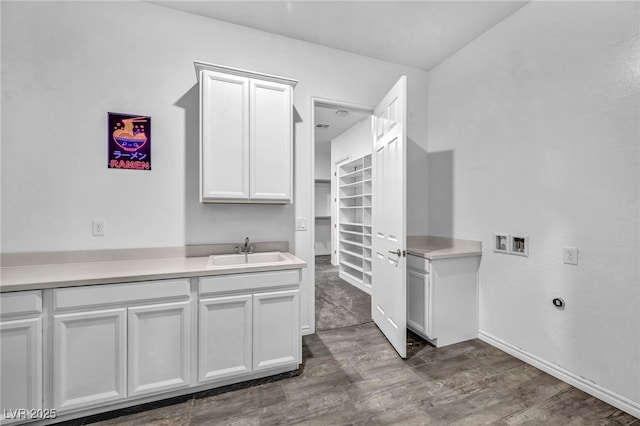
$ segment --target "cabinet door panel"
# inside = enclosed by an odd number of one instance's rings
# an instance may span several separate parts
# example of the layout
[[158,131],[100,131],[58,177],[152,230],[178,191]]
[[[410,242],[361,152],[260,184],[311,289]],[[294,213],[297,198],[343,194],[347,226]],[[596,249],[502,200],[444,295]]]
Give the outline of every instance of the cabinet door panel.
[[252,350],[252,298],[250,294],[238,296],[222,297],[208,299],[200,301],[199,326],[199,370],[198,374],[199,382],[213,381],[241,375],[251,372]]
[[190,303],[186,301],[166,304],[129,308],[128,315],[129,328],[128,343],[128,384],[129,396],[134,396],[148,394],[188,386],[190,374]]
[[425,305],[426,301],[425,297],[426,291],[426,281],[427,277],[425,274],[417,272],[411,270],[407,270],[407,324],[416,331],[423,333],[426,333],[426,326]]
[[201,71],[200,119],[201,125],[201,201],[232,200],[249,200],[249,195],[249,79],[242,77],[210,71]]
[[126,308],[82,313],[77,313],[54,316],[53,347],[53,364],[54,408],[64,411],[68,409],[81,408],[123,399],[126,397]]
[[5,422],[4,416],[9,410],[26,409],[38,409],[42,407],[42,322],[40,318],[9,321],[0,323],[0,359],[1,363],[0,370],[1,397],[2,421]]
[[291,87],[283,84],[256,80],[250,80],[250,104],[251,114],[250,137],[251,143],[250,182],[251,200],[291,202],[292,148],[292,124]]
[[299,290],[284,291],[258,294],[253,295],[253,329],[254,347],[253,366],[254,370],[263,370],[289,364],[296,362],[300,363],[301,355],[301,342],[299,308]]

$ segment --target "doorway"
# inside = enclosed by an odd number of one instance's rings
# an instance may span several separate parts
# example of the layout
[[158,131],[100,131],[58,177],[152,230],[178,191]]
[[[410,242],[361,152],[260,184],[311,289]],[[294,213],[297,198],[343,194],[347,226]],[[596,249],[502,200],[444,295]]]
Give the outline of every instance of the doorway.
[[[332,260],[338,264],[340,279],[345,266],[362,273],[362,284],[368,271],[370,281],[367,286],[371,296],[371,315],[376,325],[402,358],[406,357],[406,332],[407,294],[406,290],[407,190],[407,76],[401,76],[374,108],[310,98],[310,107],[313,119],[310,128],[312,146],[311,155],[311,212],[315,212],[315,129],[326,127],[316,118],[316,107],[338,108],[333,114],[343,116],[351,111],[367,113],[369,122],[365,122],[371,151],[368,161],[364,152],[359,159],[350,147],[342,160],[347,162],[339,167],[333,152],[336,138],[332,138],[331,163],[336,165],[336,169],[330,177],[332,192],[336,187],[334,181],[339,182],[339,192],[332,193],[331,226],[332,233],[339,232],[340,238],[332,237],[333,251]],[[359,242],[363,251],[358,256],[363,263],[358,264],[349,260],[353,258],[353,250],[344,249],[342,234],[357,234],[362,240],[348,241],[352,246]],[[316,331],[315,258],[309,265],[314,284],[310,289],[309,301],[312,324],[311,333]],[[315,237],[315,222],[313,222],[310,242],[312,249]],[[348,203],[347,199],[359,198],[361,205]],[[368,202],[366,196],[367,184],[369,193]],[[354,209],[355,213],[348,213],[348,209]]]
[[314,198],[315,317],[316,330],[327,330],[371,322],[371,295],[366,283],[371,284],[371,250],[370,245],[371,223],[371,186],[370,161],[373,144],[371,130],[372,109],[354,106],[343,103],[322,101],[314,103],[314,159],[315,171]]

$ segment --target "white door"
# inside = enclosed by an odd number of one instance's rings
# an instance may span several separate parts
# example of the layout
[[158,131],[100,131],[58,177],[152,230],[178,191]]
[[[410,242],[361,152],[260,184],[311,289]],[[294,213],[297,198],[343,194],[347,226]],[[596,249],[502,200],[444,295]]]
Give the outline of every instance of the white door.
[[372,163],[373,167],[372,251],[372,272],[373,276],[372,293],[372,314],[374,321],[397,351],[401,357],[406,358],[406,170],[406,77],[402,76],[399,80],[374,110],[373,138],[374,142]]
[[295,362],[300,363],[301,359],[301,343],[299,303],[299,290],[287,290],[253,295],[253,338],[254,342],[253,361],[253,371],[263,370],[288,365]]
[[53,338],[53,382],[54,389],[53,400],[55,409],[63,410],[87,407],[124,399],[126,395],[126,307],[101,311],[55,315],[53,322],[54,329]]
[[250,86],[250,182],[250,199],[260,201],[291,201],[292,181],[292,88],[288,85],[272,82],[250,79]]
[[0,322],[0,358],[1,364],[0,373],[1,381],[0,406],[2,413],[0,420],[3,424],[8,422],[15,414],[17,409],[38,409],[42,407],[42,320],[37,318]]
[[142,395],[188,386],[190,380],[190,301],[163,304],[128,308],[128,397]]
[[249,79],[242,77],[206,70],[202,70],[201,75],[200,95],[201,151],[201,201],[229,201],[249,199]]
[[200,383],[225,379],[249,373],[252,369],[252,294],[212,298],[199,301],[199,356],[198,379]]

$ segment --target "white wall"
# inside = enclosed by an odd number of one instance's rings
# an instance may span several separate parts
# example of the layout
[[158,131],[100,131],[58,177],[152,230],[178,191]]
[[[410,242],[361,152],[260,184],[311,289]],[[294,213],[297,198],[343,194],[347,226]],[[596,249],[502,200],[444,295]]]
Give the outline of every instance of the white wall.
[[371,153],[373,147],[371,137],[371,128],[372,116],[367,116],[353,125],[343,133],[335,138],[331,142],[330,160],[331,168],[331,177],[336,170],[335,163],[348,158],[353,159],[362,157]]
[[[596,388],[600,386],[620,400],[630,399],[640,414],[640,251],[640,160],[639,149],[640,132],[639,2],[531,2],[428,73],[428,140],[430,172],[429,230],[431,234],[481,240],[484,248],[480,272],[480,331],[571,374]],[[492,232],[524,232],[530,235],[530,256],[526,258],[492,253],[491,247]],[[579,247],[579,266],[563,265],[562,246]],[[552,297],[563,297],[567,308],[562,311],[551,306]]]
[[331,177],[331,159],[330,144],[328,143],[323,145],[320,147],[316,147],[314,160],[315,179],[329,180]]
[[[253,241],[290,240],[294,253],[310,262],[313,258],[313,241],[309,232],[294,232],[294,217],[313,218],[311,193],[313,189],[310,103],[312,96],[367,105],[374,105],[403,73],[408,76],[410,120],[409,134],[426,152],[426,72],[205,18],[142,2],[2,2],[2,251],[9,252],[174,246],[199,243],[236,242],[249,235]],[[295,78],[300,81],[294,92],[295,140],[294,144],[295,166],[294,206],[247,206],[201,205],[198,201],[198,99],[193,59]],[[108,111],[150,115],[152,119],[152,172],[106,169],[106,123]],[[303,325],[310,326],[308,287],[313,267],[303,270]],[[92,218],[105,218],[107,237],[91,237]]]

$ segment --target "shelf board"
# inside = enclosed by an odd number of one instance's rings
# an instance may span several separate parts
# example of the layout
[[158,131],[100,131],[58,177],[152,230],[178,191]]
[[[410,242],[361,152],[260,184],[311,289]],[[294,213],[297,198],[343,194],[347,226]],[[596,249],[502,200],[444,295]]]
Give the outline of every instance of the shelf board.
[[356,170],[343,174],[340,175],[340,178],[343,178],[356,175],[365,171],[370,170],[371,170],[371,166],[369,166],[367,167],[361,168],[357,170]]
[[340,230],[340,232],[350,234],[362,236],[364,234],[361,232],[352,231],[344,230]]
[[366,183],[371,182],[371,179],[365,179],[363,180],[354,182],[346,184],[340,185],[340,188],[345,188],[354,186]]
[[352,245],[365,248],[364,247],[363,244],[358,242],[347,240],[341,239],[340,242],[343,243]]
[[357,194],[353,195],[343,196],[339,197],[340,200],[347,199],[349,199],[361,197],[368,195],[372,195],[370,194]]
[[340,222],[340,225],[353,226],[369,226],[371,225],[366,225],[362,223],[344,222]]
[[350,279],[357,282],[361,284],[363,284],[363,279],[360,277],[355,276],[355,275],[344,270],[341,270],[339,273],[344,275]]
[[330,216],[315,216],[315,219],[329,219],[332,217]]
[[340,209],[351,209],[362,208],[365,206],[344,206],[340,207]]
[[367,275],[371,277],[372,276],[371,271],[363,271],[363,274]]
[[315,179],[315,183],[331,183],[331,180],[329,179]]
[[340,263],[340,264],[348,267],[354,270],[361,272],[363,272],[363,268],[349,262],[341,260]]
[[341,253],[347,254],[360,259],[363,259],[363,255],[355,252],[344,249],[340,249],[340,253],[343,254]]

